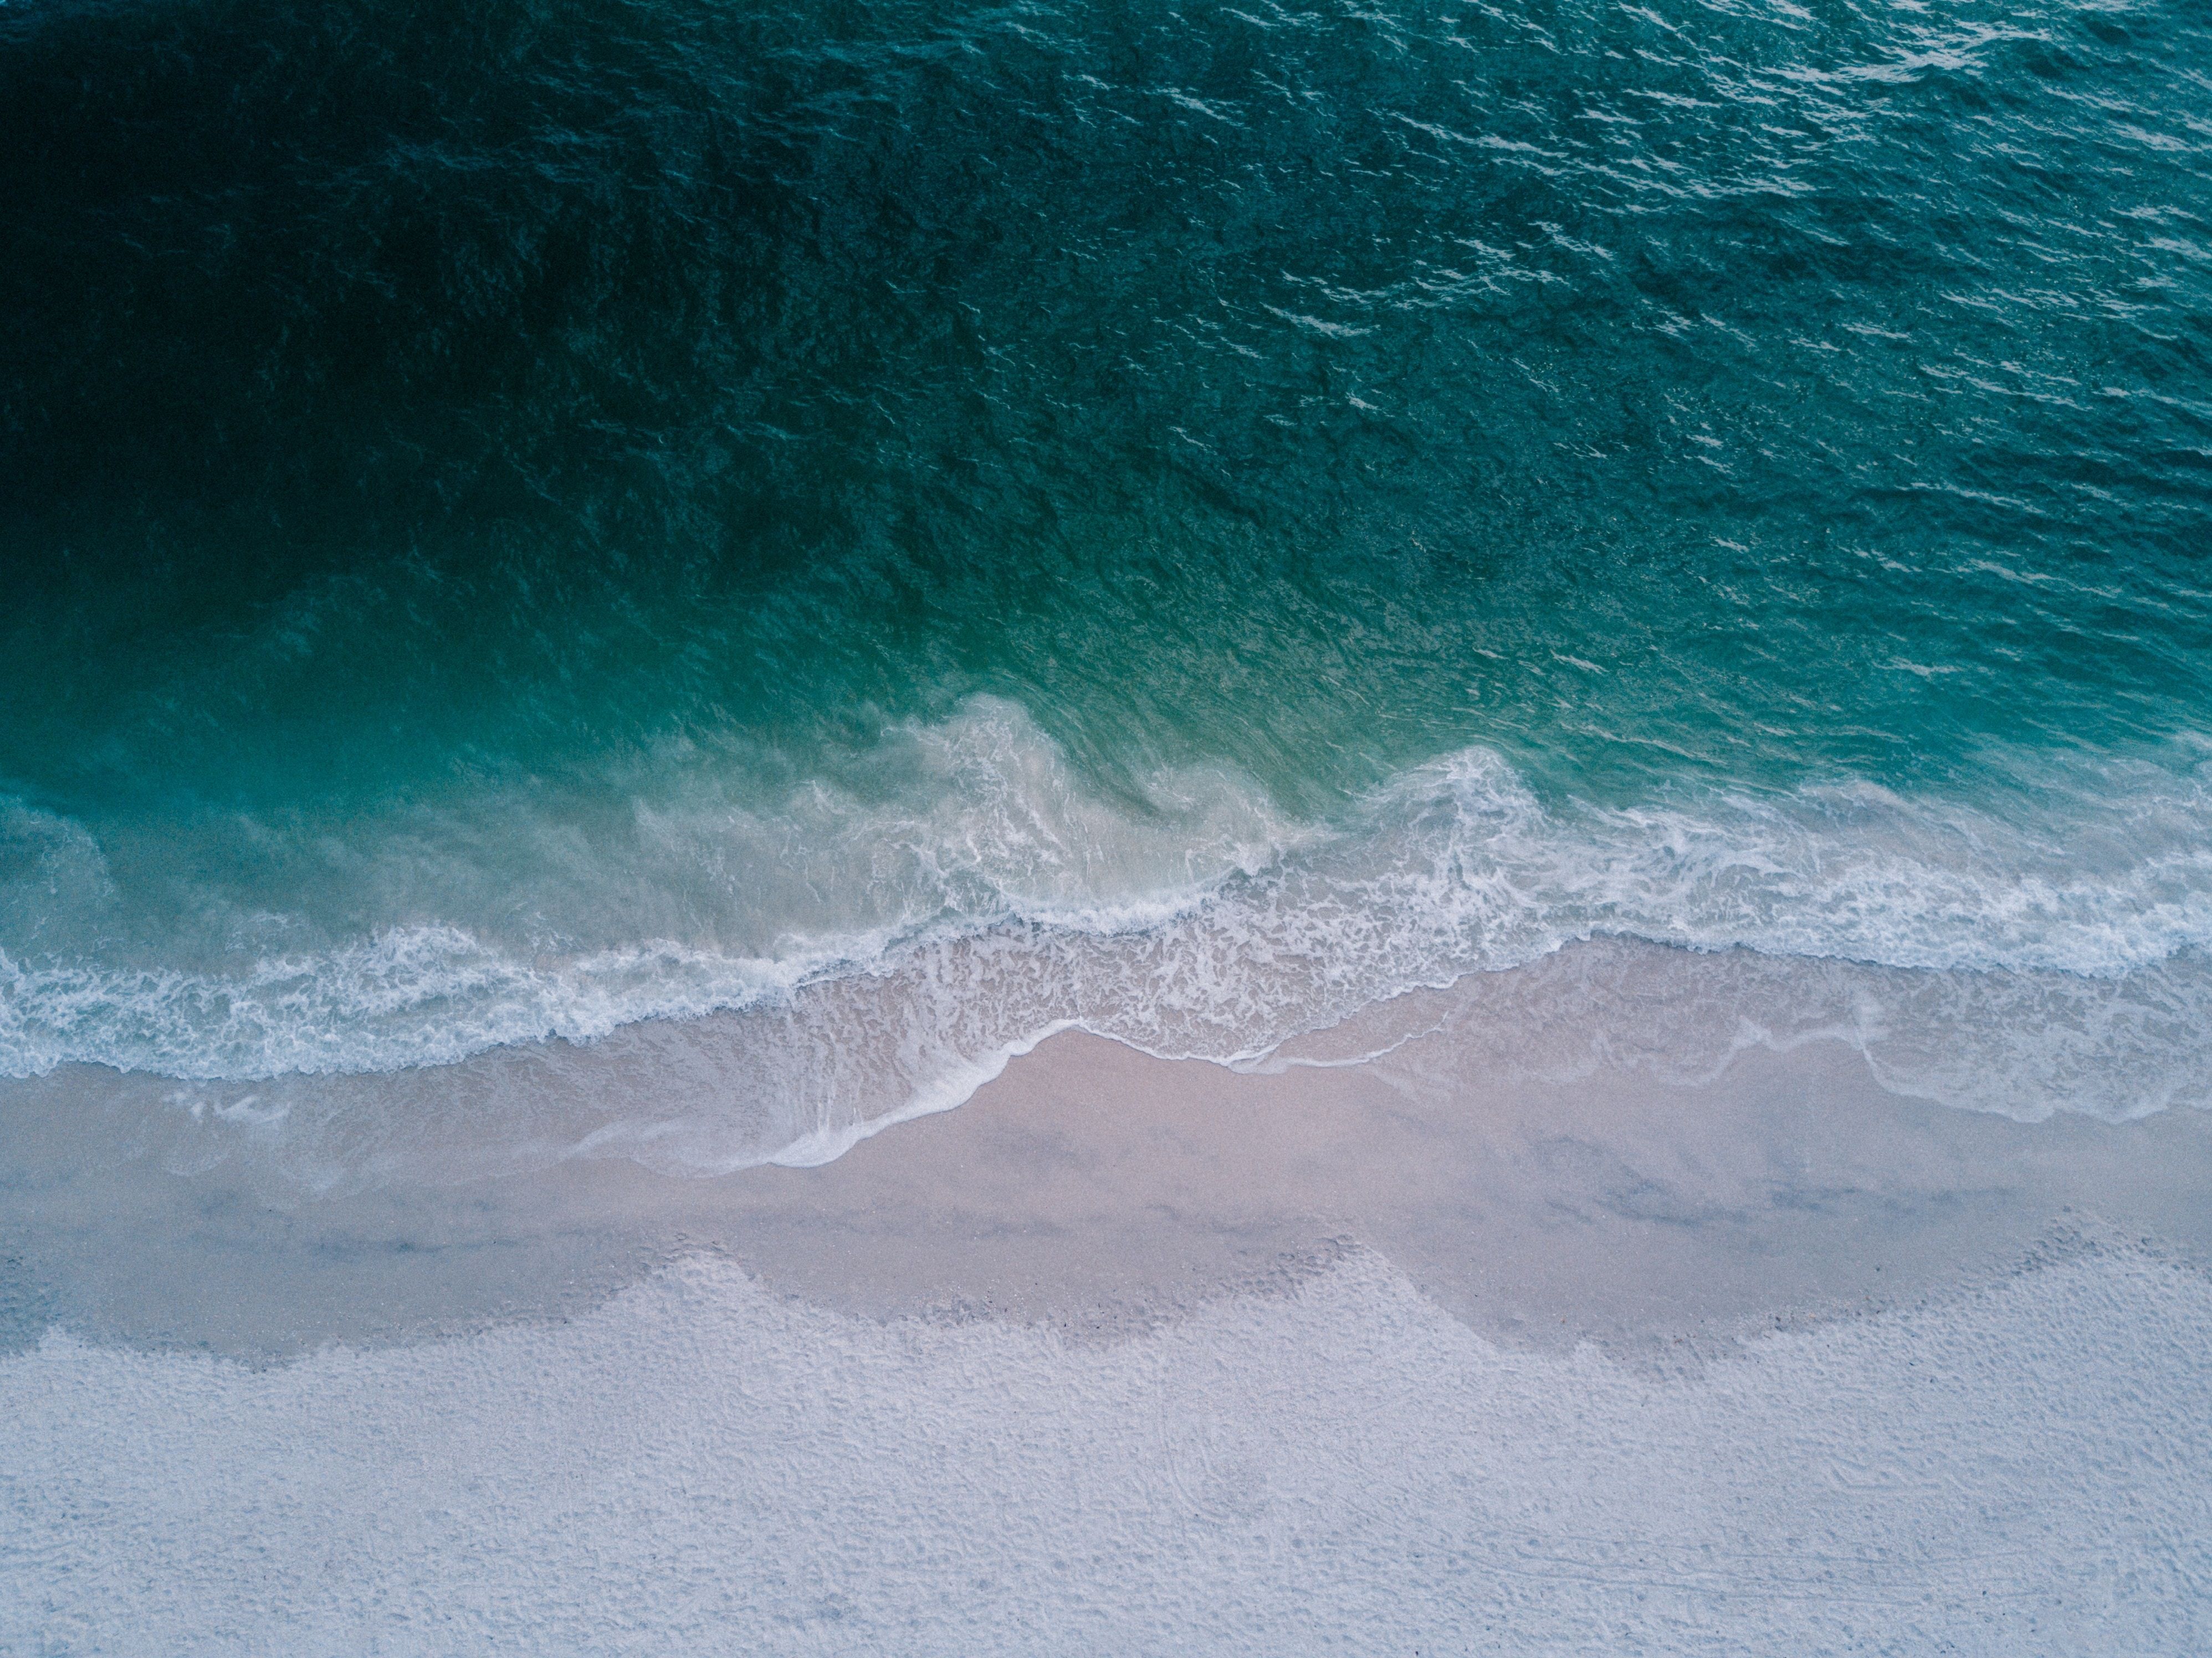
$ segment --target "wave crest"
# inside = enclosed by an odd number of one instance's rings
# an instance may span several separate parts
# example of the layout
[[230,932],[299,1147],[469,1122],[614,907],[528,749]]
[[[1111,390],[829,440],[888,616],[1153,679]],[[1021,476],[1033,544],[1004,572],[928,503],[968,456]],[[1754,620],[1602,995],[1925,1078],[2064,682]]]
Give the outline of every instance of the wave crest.
[[[1123,798],[1090,786],[1018,706],[979,698],[944,725],[902,727],[842,774],[813,777],[769,803],[698,784],[660,793],[599,837],[550,811],[462,813],[360,832],[343,859],[357,912],[399,890],[449,910],[293,949],[255,950],[268,932],[332,930],[251,913],[242,896],[202,903],[170,962],[151,920],[135,960],[105,960],[94,939],[23,927],[21,890],[0,968],[0,1072],[22,1078],[79,1061],[211,1084],[402,1071],[551,1038],[590,1044],[643,1022],[736,1013],[752,1019],[760,1049],[724,1085],[779,1096],[744,1136],[744,1158],[799,1154],[968,1089],[1044,1032],[1077,1023],[1162,1053],[1247,1065],[1407,992],[1542,961],[1571,942],[1616,937],[1799,965],[1778,978],[1740,975],[1738,1023],[1841,1033],[1905,1090],[2033,1115],[2064,1105],[2117,1116],[2202,1095],[2204,959],[2212,943],[2212,817],[2201,768],[2057,770],[1997,801],[1917,800],[1850,782],[1771,795],[1715,788],[1627,807],[1544,803],[1500,755],[1473,748],[1411,770],[1329,823],[1289,820],[1249,780],[1220,769],[1163,772]],[[5,829],[19,850],[35,841],[58,896],[40,914],[113,922],[127,884],[83,833],[18,811]],[[561,895],[524,925],[514,922],[514,893]],[[99,889],[60,892],[75,871]]]

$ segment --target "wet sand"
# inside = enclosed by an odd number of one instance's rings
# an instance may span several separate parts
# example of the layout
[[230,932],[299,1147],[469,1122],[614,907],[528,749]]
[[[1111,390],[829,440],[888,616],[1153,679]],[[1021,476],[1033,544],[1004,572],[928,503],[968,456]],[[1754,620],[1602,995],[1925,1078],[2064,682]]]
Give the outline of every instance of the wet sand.
[[16,1085],[0,1111],[6,1340],[20,1348],[56,1321],[86,1339],[276,1359],[325,1342],[391,1343],[518,1318],[568,1316],[679,1254],[714,1252],[766,1286],[844,1313],[1009,1317],[1106,1337],[1152,1327],[1210,1296],[1288,1281],[1355,1246],[1376,1251],[1439,1306],[1488,1338],[1559,1349],[1589,1339],[1613,1354],[1723,1347],[1746,1332],[1881,1308],[1990,1279],[2085,1240],[2127,1241],[2201,1269],[2212,1260],[2212,1114],[2178,1110],[2120,1125],[2063,1114],[2033,1125],[1890,1096],[1840,1044],[1741,1054],[1712,1083],[1671,1085],[1624,1070],[1553,1083],[1459,1077],[1449,1090],[1407,1084],[1407,1050],[1384,1064],[1243,1074],[1203,1061],[1164,1061],[1073,1031],[1018,1058],[961,1108],[894,1126],[820,1168],[762,1167],[710,1179],[658,1175],[622,1158],[576,1158],[509,1178],[392,1186],[327,1200],[270,1195],[243,1159],[178,1175],[161,1162],[165,1106],[143,1098],[59,1109],[51,1090]]

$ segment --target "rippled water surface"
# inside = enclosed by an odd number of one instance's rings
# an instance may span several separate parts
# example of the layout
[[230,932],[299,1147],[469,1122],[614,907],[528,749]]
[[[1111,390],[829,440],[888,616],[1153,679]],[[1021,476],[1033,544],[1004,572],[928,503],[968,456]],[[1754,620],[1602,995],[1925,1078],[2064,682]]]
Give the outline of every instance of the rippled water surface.
[[2190,1048],[2212,929],[2212,28],[2191,5],[805,6],[20,0],[0,11],[0,1072],[88,1060],[210,1080],[397,1068],[669,1014],[786,1008],[804,987],[918,972],[931,951],[1015,948],[1058,988],[994,1034],[1158,1013],[1184,1050],[1243,1054],[1411,985],[1528,961],[1592,932],[1932,975],[1981,1010],[2016,987],[2136,1011],[2082,1026],[2159,1056],[2159,1084],[2094,1102],[2118,1113],[2203,1092],[2207,1058]]

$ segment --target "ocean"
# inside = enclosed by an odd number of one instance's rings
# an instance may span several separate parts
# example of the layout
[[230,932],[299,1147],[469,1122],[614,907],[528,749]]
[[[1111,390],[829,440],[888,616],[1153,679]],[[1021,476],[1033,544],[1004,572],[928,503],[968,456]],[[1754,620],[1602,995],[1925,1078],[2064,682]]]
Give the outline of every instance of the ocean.
[[[194,0],[10,0],[0,33],[0,1077],[127,1073],[170,1089],[179,1114],[278,1151],[321,1186],[372,1179],[411,1137],[483,1169],[610,1150],[690,1169],[828,1157],[883,1122],[951,1103],[1050,1031],[1084,1027],[1164,1054],[1281,1066],[1310,1042],[1447,987],[1595,950],[1665,962],[1666,996],[1607,981],[1589,1039],[1692,1073],[1750,1044],[1849,1040],[1890,1087],[1960,1108],[2126,1118],[2212,1097],[2212,21],[2183,3],[1060,5]],[[659,1062],[550,1128],[531,1090],[593,1054]]]

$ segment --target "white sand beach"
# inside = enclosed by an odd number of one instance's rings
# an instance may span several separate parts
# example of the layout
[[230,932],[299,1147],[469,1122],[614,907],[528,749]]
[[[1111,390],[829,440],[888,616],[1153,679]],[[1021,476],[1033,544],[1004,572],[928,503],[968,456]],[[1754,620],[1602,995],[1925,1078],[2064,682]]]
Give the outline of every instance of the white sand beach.
[[1424,1016],[1426,1033],[1370,1062],[1242,1074],[1069,1032],[1047,1040],[957,1109],[892,1126],[829,1164],[684,1179],[620,1159],[573,1157],[514,1175],[278,1199],[243,1158],[171,1173],[161,1099],[115,1091],[70,1121],[52,1078],[9,1096],[6,1351],[0,1358],[0,1649],[33,1652],[1355,1652],[2191,1653],[2212,1644],[2212,1116],[2185,1109],[2117,1124],[2064,1114],[2033,1124],[1895,1096],[1837,1042],[1742,1052],[1708,1080],[1663,1083],[1631,1060],[1559,1079],[1468,1072],[1449,1018]]

